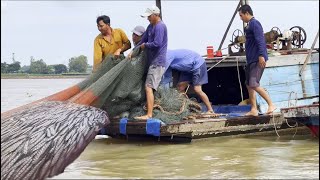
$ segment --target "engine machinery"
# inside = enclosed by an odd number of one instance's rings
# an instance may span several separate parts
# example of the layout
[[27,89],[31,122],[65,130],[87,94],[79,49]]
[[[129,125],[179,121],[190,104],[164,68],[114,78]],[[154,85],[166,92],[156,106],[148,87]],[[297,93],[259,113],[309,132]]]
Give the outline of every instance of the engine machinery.
[[[295,27],[292,27],[288,30],[284,30],[283,32],[277,27],[273,27],[270,31],[265,33],[264,35],[267,46],[268,49],[277,50],[275,51],[284,50],[289,50],[303,48],[303,45],[306,41],[307,36],[305,31],[302,27],[298,26],[293,26]],[[241,30],[237,29],[233,32],[232,37],[230,41],[232,43],[228,45],[228,51],[229,55],[244,55],[245,53],[245,49],[244,45],[246,40],[244,33]]]

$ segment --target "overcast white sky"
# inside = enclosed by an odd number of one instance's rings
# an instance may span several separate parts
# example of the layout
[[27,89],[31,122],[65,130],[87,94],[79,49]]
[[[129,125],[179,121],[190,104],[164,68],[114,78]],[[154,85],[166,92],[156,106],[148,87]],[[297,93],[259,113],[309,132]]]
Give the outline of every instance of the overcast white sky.
[[[155,4],[155,0],[148,1],[1,1],[1,62],[12,63],[12,53],[15,53],[15,59],[25,65],[29,65],[31,55],[36,59],[42,59],[48,64],[67,64],[69,58],[76,56],[83,55],[88,57],[89,64],[92,64],[93,58],[93,40],[99,32],[96,26],[96,17],[104,14],[110,16],[111,20],[111,26],[114,28],[122,28],[126,33],[129,39],[131,40],[132,29],[137,25],[142,25],[146,27],[148,23],[147,19],[141,18],[139,15],[144,12],[146,8]],[[201,54],[206,54],[206,46],[212,45],[217,49],[227,26],[239,1],[174,1],[162,0],[162,6],[163,20],[166,24],[168,29],[169,45],[169,49],[185,48],[194,50]],[[303,27],[306,31],[308,36],[307,41],[304,47],[310,47],[319,28],[319,1],[250,1],[255,16],[262,24],[265,32],[269,31],[272,27],[277,26],[283,31],[297,25]],[[242,29],[242,22],[237,14],[223,48],[230,42],[232,32],[236,29]]]

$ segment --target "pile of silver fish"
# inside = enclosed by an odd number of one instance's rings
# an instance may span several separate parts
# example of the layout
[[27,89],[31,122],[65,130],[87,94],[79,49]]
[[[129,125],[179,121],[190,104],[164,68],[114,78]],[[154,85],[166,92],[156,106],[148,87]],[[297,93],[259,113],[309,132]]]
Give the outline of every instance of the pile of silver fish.
[[99,130],[109,124],[109,120],[106,112],[98,108],[65,102],[46,101],[38,103],[31,107],[16,112],[9,116],[1,117],[1,179],[26,179],[39,180],[54,176],[59,174],[82,153],[88,144],[92,141]]

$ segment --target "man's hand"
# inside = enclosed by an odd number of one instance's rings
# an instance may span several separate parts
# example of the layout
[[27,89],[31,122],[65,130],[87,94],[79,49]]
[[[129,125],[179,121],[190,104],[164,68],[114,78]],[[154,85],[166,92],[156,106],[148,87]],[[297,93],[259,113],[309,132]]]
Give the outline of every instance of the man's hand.
[[140,46],[141,50],[144,50],[145,48],[145,43],[142,43]]
[[121,52],[121,48],[119,48],[114,54],[115,58],[118,58]]
[[266,64],[265,60],[263,56],[259,56],[259,64],[261,68],[265,68]]
[[129,56],[127,56],[130,61],[132,58],[132,51],[127,55]]

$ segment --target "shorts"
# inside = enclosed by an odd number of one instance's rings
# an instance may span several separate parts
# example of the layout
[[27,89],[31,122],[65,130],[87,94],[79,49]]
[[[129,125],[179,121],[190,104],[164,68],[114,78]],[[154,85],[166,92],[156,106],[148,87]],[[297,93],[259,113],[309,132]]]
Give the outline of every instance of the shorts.
[[264,68],[261,68],[258,62],[252,62],[254,63],[247,64],[245,71],[246,78],[246,82],[245,82],[247,86],[252,87],[259,87],[260,85],[260,80],[264,71]]
[[150,65],[148,71],[145,84],[146,86],[155,89],[153,90],[157,90],[157,87],[158,89],[160,83],[165,70],[165,67],[153,65]]
[[208,79],[207,68],[206,63],[203,63],[200,67],[192,72],[181,72],[179,78],[179,83],[182,82],[187,82],[194,86],[199,85],[207,84],[208,83]]

